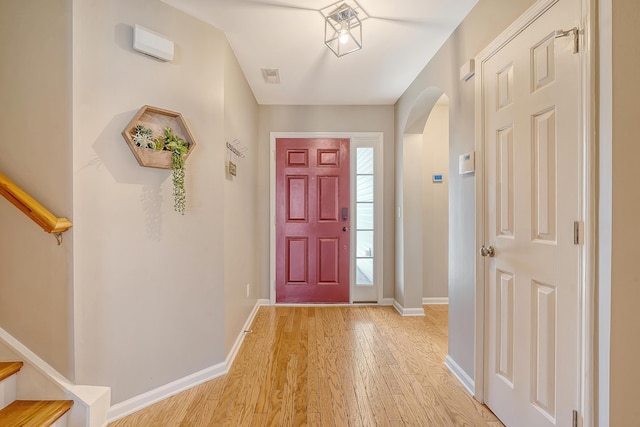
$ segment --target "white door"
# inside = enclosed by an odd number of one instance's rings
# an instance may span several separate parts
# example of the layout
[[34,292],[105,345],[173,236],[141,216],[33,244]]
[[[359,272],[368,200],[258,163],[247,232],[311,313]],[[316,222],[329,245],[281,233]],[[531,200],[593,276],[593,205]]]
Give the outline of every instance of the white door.
[[580,54],[574,53],[574,36],[556,37],[556,30],[567,30],[579,25],[579,1],[560,0],[483,64],[482,77],[486,174],[485,179],[485,241],[495,249],[495,256],[486,258],[487,323],[485,352],[485,401],[494,413],[509,427],[571,426],[573,410],[578,408],[580,386],[579,317],[580,247],[574,244],[574,221],[580,219],[581,185],[580,150]]

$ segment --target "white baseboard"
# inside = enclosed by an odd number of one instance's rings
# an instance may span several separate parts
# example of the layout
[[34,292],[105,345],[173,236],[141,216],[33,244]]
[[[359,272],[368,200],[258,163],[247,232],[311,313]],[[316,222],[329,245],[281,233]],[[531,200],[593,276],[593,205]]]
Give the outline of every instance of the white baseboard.
[[179,379],[124,401],[112,406],[108,413],[108,419],[109,423],[131,414],[176,394],[194,387],[205,382],[223,375],[228,372],[227,364],[223,362],[185,377]]
[[422,307],[418,308],[404,308],[398,301],[394,299],[393,301],[393,305],[396,310],[397,310],[400,315],[407,317],[412,317],[425,316],[425,313],[423,308]]
[[450,371],[461,383],[465,388],[472,396],[474,395],[475,385],[474,381],[448,354],[445,359],[445,365]]
[[223,375],[227,374],[242,344],[245,335],[244,331],[248,329],[253,321],[261,305],[269,305],[269,300],[258,300],[238,336],[231,350],[227,356],[225,362],[206,368],[200,371],[177,380],[114,405],[110,409],[108,413],[108,421],[110,423],[147,407],[153,404],[186,390]]
[[269,300],[258,300],[254,306],[236,340],[231,350],[227,356],[225,362],[229,370],[241,346],[243,341],[246,334],[244,331],[249,330],[252,323],[261,305],[269,305]]
[[379,303],[379,305],[386,306],[393,306],[394,304],[394,299],[392,298],[383,298]]
[[[32,368],[42,380],[53,384],[66,395],[69,400],[73,400],[74,404],[68,414],[68,427],[101,427],[106,424],[108,410],[111,396],[109,387],[76,385],[72,383],[50,365],[5,330],[0,327],[0,340],[17,355],[24,364]],[[32,397],[36,399],[37,395]]]
[[423,298],[422,303],[424,305],[448,305],[449,303],[449,298],[447,297],[432,297],[428,298]]

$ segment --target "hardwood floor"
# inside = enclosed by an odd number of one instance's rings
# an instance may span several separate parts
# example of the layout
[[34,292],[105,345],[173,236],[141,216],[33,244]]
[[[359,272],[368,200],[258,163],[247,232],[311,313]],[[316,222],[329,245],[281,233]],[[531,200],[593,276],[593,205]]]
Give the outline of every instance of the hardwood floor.
[[447,306],[425,306],[426,317],[401,317],[392,307],[370,306],[310,307],[271,307],[261,307],[229,373],[112,423],[109,427],[150,426],[389,426],[447,427],[452,426],[503,426],[494,415],[470,396],[443,364],[447,351]]

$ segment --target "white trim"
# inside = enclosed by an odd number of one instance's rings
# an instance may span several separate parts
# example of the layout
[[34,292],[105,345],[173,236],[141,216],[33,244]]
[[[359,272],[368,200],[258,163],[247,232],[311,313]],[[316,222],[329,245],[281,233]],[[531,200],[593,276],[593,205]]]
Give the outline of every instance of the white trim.
[[110,402],[110,388],[97,386],[82,386],[73,384],[56,370],[5,330],[0,327],[0,341],[12,349],[25,364],[31,366],[45,378],[65,392],[69,399],[75,402],[69,413],[69,427],[101,427],[106,424],[108,410]]
[[16,400],[17,377],[16,373],[15,373],[0,382],[0,410],[4,408]]
[[449,303],[449,298],[447,297],[429,297],[427,298],[423,298],[422,300],[422,304],[425,305],[448,305]]
[[[582,128],[584,143],[583,201],[582,214],[585,223],[583,252],[582,279],[582,339],[581,382],[580,410],[583,427],[592,427],[596,425],[595,416],[595,398],[594,375],[596,371],[595,344],[596,329],[595,306],[597,250],[597,185],[597,145],[595,137],[597,125],[596,78],[596,63],[594,59],[596,50],[596,0],[581,0],[582,10],[581,22],[582,30],[581,47],[582,53],[582,101],[583,124]],[[606,402],[600,402],[600,406],[604,404],[608,413],[608,398]]]
[[394,299],[393,301],[393,305],[397,312],[404,317],[418,317],[425,316],[424,310],[422,307],[418,308],[404,308],[398,301]]
[[367,304],[363,304],[341,303],[277,303],[273,306],[282,307],[350,307],[360,305],[377,305],[373,303]]
[[[383,179],[384,175],[383,142],[383,133],[379,132],[376,136],[365,136],[359,135],[355,136],[351,135],[350,154],[351,171],[350,178],[351,199],[350,204],[351,217],[350,232],[350,302],[373,301],[379,302],[382,298],[383,292],[384,240],[384,186]],[[374,152],[374,251],[374,281],[373,298],[369,295],[361,296],[360,301],[354,301],[357,294],[356,276],[357,232],[356,219],[357,215],[356,206],[357,172],[357,149],[362,147],[373,148]]]
[[450,355],[447,355],[445,359],[445,365],[449,370],[458,380],[465,388],[471,395],[474,395],[475,384],[473,379],[452,359]]
[[[482,61],[481,65],[489,59],[517,36],[539,17],[560,0],[539,0],[526,11],[498,36],[476,56],[476,66],[479,66],[478,60]],[[480,84],[480,88],[482,82],[477,73],[478,69],[476,69],[476,90]],[[479,113],[477,109],[475,113]]]
[[226,362],[223,362],[159,387],[114,405],[109,409],[108,416],[109,423],[131,414],[176,394],[194,387],[212,379],[225,375],[229,371]]
[[384,306],[393,306],[394,304],[394,298],[382,298],[379,302],[378,304]]
[[264,305],[269,305],[269,301],[264,299],[258,299],[246,321],[225,361],[174,381],[114,405],[108,410],[108,422],[110,423],[140,410],[183,391],[190,389],[205,382],[221,376],[227,374],[232,365],[245,337],[245,332],[251,325],[260,307]]
[[[589,282],[592,292],[598,282],[597,299],[589,292],[597,307],[597,324],[594,314],[596,308],[588,306],[590,318],[594,328],[589,337],[592,341],[597,335],[597,344],[592,357],[592,380],[597,374],[598,388],[593,388],[593,381],[587,383],[587,387],[592,386],[591,401],[597,402],[589,412],[585,411],[585,417],[588,413],[592,418],[590,425],[585,418],[585,427],[597,426],[609,427],[611,415],[610,403],[612,398],[610,393],[611,353],[611,310],[612,262],[612,210],[613,127],[613,4],[614,0],[599,0],[595,5],[593,0],[589,3],[593,7],[591,15],[597,17],[597,23],[590,21],[592,31],[587,39],[590,43],[586,53],[593,56],[598,55],[597,67],[592,67],[591,84],[593,92],[598,88],[598,101],[593,103],[592,117],[598,117],[593,120],[591,129],[597,129],[597,135],[589,134],[590,144],[595,152],[589,166],[592,168],[589,175],[598,178],[594,184],[598,189],[598,200],[592,197],[593,205],[589,206],[589,213],[593,214],[594,223],[593,227],[585,226],[586,244],[593,242],[593,253],[590,249],[587,254],[592,257],[587,263],[597,264],[597,274],[590,278]],[[598,164],[597,169],[593,164],[595,157]],[[597,28],[597,36],[593,29]],[[590,191],[589,196],[594,196]]]
[[[583,140],[582,149],[582,204],[581,215],[585,223],[585,242],[581,259],[581,308],[581,337],[580,350],[581,364],[580,403],[582,407],[578,409],[582,417],[582,425],[586,427],[594,426],[594,343],[596,231],[595,217],[597,201],[595,195],[596,158],[595,137],[591,130],[596,128],[596,108],[595,95],[596,91],[594,51],[596,42],[594,37],[596,0],[575,0],[580,2],[582,9],[580,19],[582,26],[581,50],[582,60],[581,70],[582,88],[581,100],[582,116],[581,136]],[[539,0],[476,56],[476,77],[475,81],[476,119],[476,249],[485,243],[485,186],[484,132],[483,91],[482,93],[484,63],[560,0]],[[476,255],[476,310],[474,396],[483,404],[485,391],[484,374],[485,364],[486,292],[485,283],[486,279],[485,259]]]
[[[383,132],[270,132],[270,139],[270,217],[270,247],[269,252],[270,264],[269,268],[270,272],[269,286],[270,292],[269,299],[271,305],[276,305],[275,294],[276,271],[275,267],[276,261],[276,232],[275,227],[276,219],[275,215],[276,209],[275,203],[276,175],[275,143],[277,138],[347,138],[351,139],[360,138],[379,138],[382,143],[378,144],[382,147],[383,139]],[[376,262],[382,266],[384,262],[382,246],[380,246],[380,250],[376,253]],[[378,302],[382,298],[383,290],[383,282],[378,283]],[[378,170],[376,164],[376,173],[382,180],[382,169]],[[350,229],[353,230],[353,225],[355,218],[351,217]],[[379,278],[383,278],[383,272],[381,266]],[[382,238],[383,232],[375,234]],[[376,216],[382,221],[381,214]],[[378,166],[382,167],[382,161],[380,161]],[[383,185],[378,185],[382,189]],[[382,193],[381,202],[384,195]],[[383,230],[382,226],[378,229]]]
[[249,330],[261,305],[265,305],[262,303],[266,300],[257,300],[257,301],[247,319],[232,348],[224,361],[229,369],[233,363],[242,344],[246,335],[245,331]]

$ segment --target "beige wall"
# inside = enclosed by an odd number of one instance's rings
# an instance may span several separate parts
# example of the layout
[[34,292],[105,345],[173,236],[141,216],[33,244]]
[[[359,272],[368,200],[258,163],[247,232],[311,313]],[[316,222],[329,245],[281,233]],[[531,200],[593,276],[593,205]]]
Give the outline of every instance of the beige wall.
[[397,149],[400,154],[397,158],[398,164],[398,180],[396,184],[396,203],[400,208],[396,217],[397,228],[396,233],[396,265],[401,267],[396,270],[395,299],[404,309],[422,310],[424,271],[423,259],[424,248],[423,225],[423,175],[424,161],[423,148],[423,134],[405,134]]
[[[70,0],[3,0],[0,4],[0,48],[3,58],[0,62],[0,126],[4,135],[0,140],[0,173],[4,174],[56,215],[72,219],[71,146],[71,103],[70,80],[71,50],[70,45],[71,31],[69,15]],[[0,197],[0,237],[0,326],[27,346],[63,374],[73,380],[72,303],[72,281],[71,277],[74,228],[65,234],[63,246],[58,246],[53,236],[47,234],[8,202]]]
[[[474,150],[475,143],[474,134],[475,112],[474,79],[462,83],[458,78],[460,66],[476,55],[532,4],[534,0],[515,0],[506,2],[502,0],[480,0],[474,8],[405,92],[395,106],[396,142],[400,148],[403,133],[411,130],[415,118],[425,116],[443,92],[450,98],[450,139],[449,164],[451,172],[457,170],[458,155]],[[475,236],[475,177],[471,175],[460,176],[451,173],[449,184],[449,259],[454,260],[449,267],[449,355],[471,378],[474,373],[474,332],[475,292],[474,285],[475,269],[474,264],[476,251],[474,239],[469,236]],[[428,95],[426,100],[422,98],[423,94]],[[414,107],[424,110],[416,112]]]
[[[225,288],[225,355],[230,351],[259,296],[259,262],[258,207],[258,156],[259,152],[257,124],[258,106],[231,49],[227,47],[225,54],[224,93],[224,131],[225,141],[232,142],[235,138],[243,149],[246,149],[244,158],[233,157],[227,149],[225,160],[232,160],[237,166],[237,176],[227,175],[224,185],[224,266]],[[223,168],[224,164],[220,165],[216,164],[214,168]],[[251,289],[247,297],[247,283]]]
[[[424,130],[422,143],[423,147],[423,177],[422,187],[423,193],[423,261],[423,298],[435,298],[448,297],[448,206],[449,200],[448,194],[449,170],[449,105],[436,105],[431,111]],[[433,183],[433,177],[436,173],[443,175],[443,183]]]
[[384,182],[384,292],[384,298],[393,298],[394,266],[394,230],[393,193],[394,171],[393,106],[259,106],[259,215],[260,251],[261,255],[260,266],[261,298],[269,298],[269,196],[270,132],[383,132]]
[[[640,212],[640,193],[637,186],[637,160],[640,156],[638,108],[640,89],[637,70],[640,65],[640,51],[638,25],[640,21],[640,3],[636,0],[618,0],[604,3],[612,6],[612,23],[611,27],[612,45],[602,45],[603,61],[612,53],[612,81],[602,86],[603,98],[608,98],[607,87],[612,82],[612,95],[605,105],[611,105],[611,133],[602,135],[601,148],[612,155],[609,159],[606,154],[602,157],[601,172],[601,182],[606,182],[611,171],[611,211],[610,223],[602,224],[610,228],[610,278],[600,283],[601,291],[610,292],[610,401],[610,426],[637,425],[640,418],[640,408],[637,401],[640,370],[638,359],[640,352],[638,302],[640,298],[640,275],[638,271],[638,244],[640,233],[637,223]],[[608,199],[607,189],[605,185],[601,190],[602,197]],[[608,221],[606,214],[601,217],[603,221]]]
[[[73,4],[74,25],[73,100],[74,138],[73,157],[75,240],[75,328],[77,379],[79,383],[111,386],[113,404],[224,361],[226,350],[245,320],[228,312],[227,305],[246,315],[249,301],[230,291],[238,277],[225,275],[225,264],[235,267],[236,261],[225,255],[225,202],[231,203],[230,209],[243,210],[249,195],[234,196],[224,188],[232,185],[251,192],[251,185],[241,176],[234,184],[224,181],[225,138],[235,135],[250,142],[255,121],[255,103],[236,72],[235,64],[225,65],[231,55],[225,37],[220,31],[157,0],[76,0]],[[187,210],[184,217],[174,212],[170,171],[140,167],[119,133],[144,103],[182,113],[198,144],[186,163]],[[166,64],[131,50],[133,24],[139,24],[159,32],[175,42],[176,53],[174,61]],[[226,83],[230,95],[239,99],[225,103]],[[233,246],[230,254],[237,255],[244,247]],[[247,248],[253,242],[242,242]],[[234,73],[226,79],[225,72]]]

